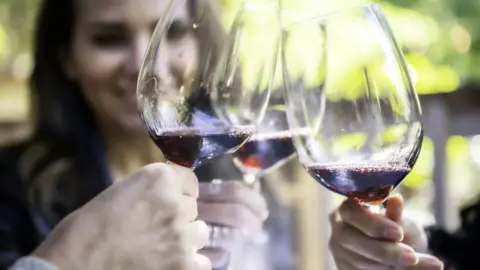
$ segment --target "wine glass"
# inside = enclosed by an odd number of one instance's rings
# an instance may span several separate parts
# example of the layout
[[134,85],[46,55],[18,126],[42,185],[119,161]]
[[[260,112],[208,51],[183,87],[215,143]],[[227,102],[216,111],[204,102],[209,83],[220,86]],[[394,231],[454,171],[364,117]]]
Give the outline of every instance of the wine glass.
[[[207,161],[234,152],[254,133],[256,126],[261,120],[267,106],[270,94],[269,84],[273,74],[279,40],[267,40],[268,35],[259,40],[258,34],[263,29],[254,29],[253,33],[246,31],[243,17],[234,22],[230,30],[224,29],[218,7],[210,0],[175,0],[170,3],[155,30],[142,65],[137,86],[137,97],[140,116],[148,132],[168,161],[186,167],[195,168]],[[266,45],[257,59],[243,57],[254,38]],[[165,60],[165,56],[174,53],[178,58]],[[247,13],[247,9],[242,9],[242,14]],[[189,13],[189,18],[185,18],[185,12]],[[261,65],[255,67],[260,61]]]
[[[218,5],[222,1],[200,0],[173,0],[167,6],[163,15],[157,25],[149,45],[139,76],[137,87],[137,95],[139,114],[150,136],[169,162],[194,169],[209,161],[234,152],[253,134],[258,124],[262,119],[269,100],[272,81],[278,52],[280,31],[278,20],[278,10],[276,6],[261,7],[245,2],[236,12],[232,23],[228,24],[228,18]],[[215,248],[214,238],[228,231],[226,227],[210,223],[211,241],[206,247]]]
[[288,125],[285,105],[282,102],[278,104],[272,104],[268,106],[262,121],[257,127],[256,131],[248,141],[243,145],[233,154],[235,166],[242,172],[244,181],[249,185],[253,185],[258,179],[281,166],[296,156],[295,149],[292,142],[292,136]]
[[[282,92],[280,90],[273,93],[263,118],[252,137],[233,154],[233,160],[235,165],[241,172],[243,176],[243,180],[247,185],[252,186],[262,177],[266,175],[270,172],[277,169],[292,159],[296,156],[295,148],[292,142],[292,136],[288,125],[286,111],[283,96],[274,95]],[[269,238],[268,231],[264,230],[244,243],[232,257],[232,269],[243,269],[246,262],[245,254],[252,251],[259,252],[265,248]],[[260,265],[260,261],[254,263]]]
[[282,46],[282,67],[286,93],[286,98],[289,126],[293,129],[303,128],[308,132],[292,136],[301,162],[311,176],[326,188],[360,203],[379,213],[383,212],[383,203],[409,173],[417,160],[423,138],[421,110],[418,97],[410,79],[407,65],[379,5],[374,4],[353,7],[297,22],[283,29]]

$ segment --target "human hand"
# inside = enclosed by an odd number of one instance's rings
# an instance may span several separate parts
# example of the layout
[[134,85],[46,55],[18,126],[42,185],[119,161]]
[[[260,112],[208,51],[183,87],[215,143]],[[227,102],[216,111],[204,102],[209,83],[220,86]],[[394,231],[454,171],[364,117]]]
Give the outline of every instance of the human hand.
[[32,255],[52,262],[62,269],[74,270],[79,269],[112,269],[116,270],[131,269],[154,270],[204,270],[211,269],[209,259],[196,253],[208,240],[208,230],[204,222],[195,220],[197,216],[198,181],[192,170],[177,166],[158,163],[144,167],[124,180],[113,185],[83,207],[73,213],[62,221]]
[[262,225],[268,216],[268,210],[266,201],[260,192],[260,187],[258,183],[252,187],[247,185],[242,181],[237,180],[219,182],[219,180],[215,180],[211,183],[200,183],[200,193],[198,201],[199,213],[198,219],[210,224],[218,225],[225,228],[226,233],[220,233],[218,238],[215,238],[215,248],[207,248],[199,251],[210,259],[214,268],[222,267],[226,265],[228,261],[230,253],[237,244],[244,240],[244,236],[252,236],[262,231]]
[[385,216],[373,213],[352,200],[345,201],[340,207],[331,214],[330,219],[332,230],[332,236],[330,240],[330,247],[339,270],[389,270],[393,269],[412,270],[443,270],[443,265],[441,261],[434,257],[425,253],[427,249],[427,239],[424,231],[418,223],[407,217],[403,217],[403,201],[400,195],[394,195],[388,201]]

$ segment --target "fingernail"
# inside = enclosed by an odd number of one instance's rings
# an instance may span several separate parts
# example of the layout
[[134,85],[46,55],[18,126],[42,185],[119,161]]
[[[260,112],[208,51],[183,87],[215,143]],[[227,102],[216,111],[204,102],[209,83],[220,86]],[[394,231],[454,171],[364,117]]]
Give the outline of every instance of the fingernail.
[[425,258],[424,260],[423,258],[423,263],[430,268],[427,269],[436,270],[442,270],[444,268],[443,264],[440,260],[432,258]]
[[400,257],[399,261],[399,265],[404,266],[410,266],[415,265],[418,263],[419,259],[417,255],[415,254],[414,250],[410,248],[405,248],[407,249],[404,249]]
[[384,237],[390,240],[397,241],[402,241],[403,239],[403,232],[399,229],[386,229],[384,233]]

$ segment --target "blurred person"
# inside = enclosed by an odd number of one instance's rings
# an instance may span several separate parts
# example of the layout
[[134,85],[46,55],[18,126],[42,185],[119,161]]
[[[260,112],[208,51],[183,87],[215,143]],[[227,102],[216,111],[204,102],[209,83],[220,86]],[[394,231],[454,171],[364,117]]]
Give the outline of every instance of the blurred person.
[[193,172],[189,169],[160,163],[146,166],[117,184],[110,187],[85,205],[64,218],[47,237],[45,241],[29,256],[20,259],[9,269],[13,270],[96,269],[119,269],[168,270],[174,269],[197,270],[211,269],[209,259],[195,252],[208,241],[208,229],[203,221],[194,221],[197,215],[198,182]]
[[[20,257],[31,253],[61,220],[96,196],[108,187],[148,164],[165,161],[163,155],[149,138],[138,115],[136,104],[136,83],[143,56],[155,26],[168,0],[44,0],[40,8],[40,15],[36,27],[36,38],[34,46],[34,67],[31,79],[35,132],[29,141],[10,146],[0,151],[0,269],[5,269]],[[216,247],[201,250],[211,261],[214,268],[223,267],[228,261],[229,253],[245,232],[253,234],[260,230],[268,214],[265,200],[257,188],[246,187],[241,181],[225,181],[219,186],[208,183],[199,183],[198,219],[209,223],[229,226],[230,230],[216,231],[209,236],[215,238]],[[161,56],[167,64],[166,80],[173,81],[197,68],[202,49],[201,35],[188,26],[197,9],[199,1],[191,0],[175,17],[167,34],[168,52]],[[215,178],[229,180],[239,176],[229,157],[200,168],[196,172],[199,179],[209,181]],[[215,31],[202,31],[206,35],[216,35]]]

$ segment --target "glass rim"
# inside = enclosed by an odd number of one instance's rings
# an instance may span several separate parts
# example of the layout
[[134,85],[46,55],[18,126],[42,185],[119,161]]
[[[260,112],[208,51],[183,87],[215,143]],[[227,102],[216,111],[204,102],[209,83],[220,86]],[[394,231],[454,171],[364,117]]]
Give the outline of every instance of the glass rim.
[[357,4],[345,6],[328,12],[317,15],[313,15],[305,18],[302,18],[290,23],[286,26],[282,26],[282,32],[288,32],[290,28],[312,21],[317,22],[325,21],[332,17],[346,13],[350,12],[353,10],[364,10],[375,13],[377,16],[379,11],[382,12],[380,5],[376,3],[369,3],[365,4]]

